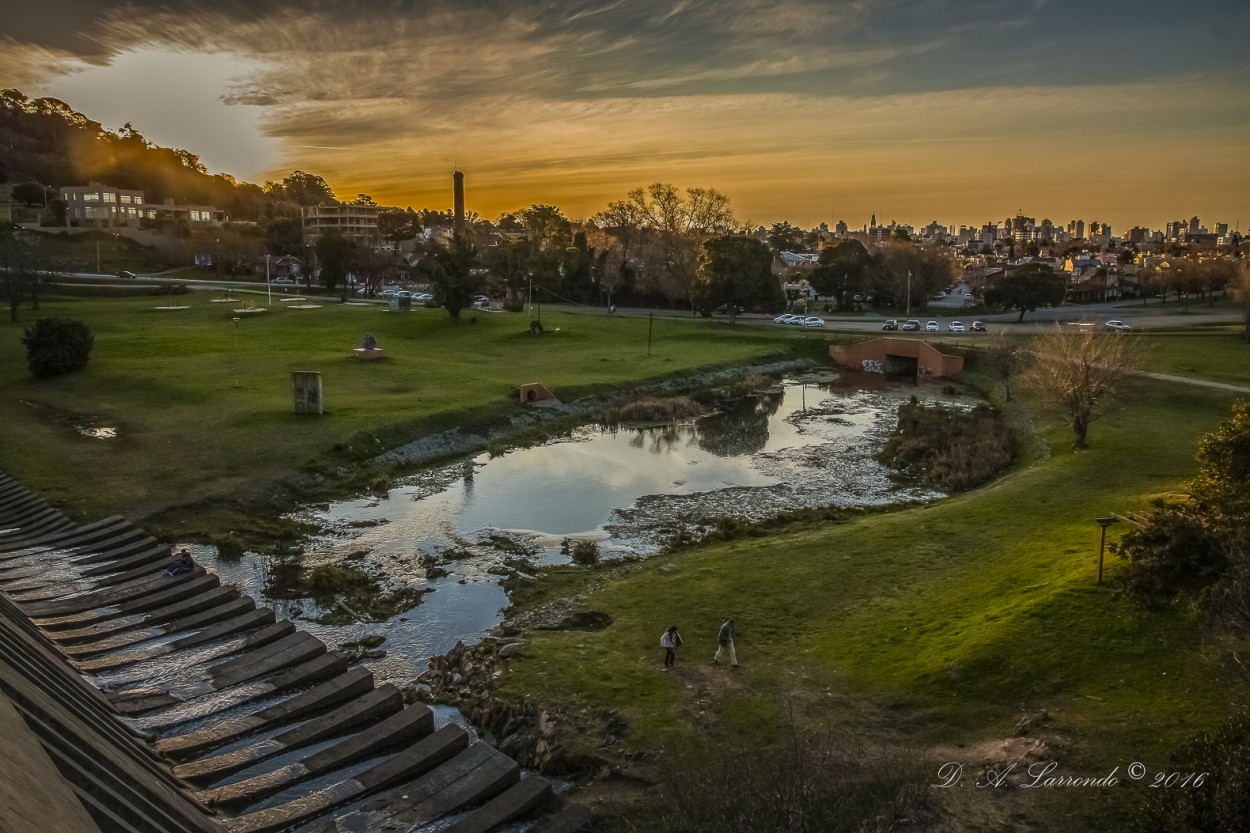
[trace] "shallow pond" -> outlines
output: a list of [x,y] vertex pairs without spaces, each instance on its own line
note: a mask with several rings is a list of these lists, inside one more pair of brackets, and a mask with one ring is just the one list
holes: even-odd
[[[498,582],[503,574],[567,560],[569,542],[593,539],[603,558],[654,555],[676,533],[699,534],[724,516],[756,521],[790,509],[828,506],[859,507],[940,497],[932,491],[895,484],[872,456],[895,424],[898,405],[916,392],[916,388],[840,389],[832,382],[787,381],[776,391],[744,399],[720,413],[678,425],[614,430],[584,427],[545,444],[429,469],[395,484],[385,497],[361,497],[311,511],[308,516],[324,530],[304,551],[304,567],[346,562],[383,577],[387,588],[429,589],[420,604],[384,622],[329,627],[313,620],[324,612],[310,601],[268,600],[280,616],[298,616],[300,625],[333,647],[374,633],[386,637],[384,657],[367,661],[379,681],[406,684],[423,671],[430,656],[446,652],[459,640],[472,645],[497,623],[508,601]],[[269,577],[265,561],[249,555],[237,563],[218,562],[217,572],[260,600]]]

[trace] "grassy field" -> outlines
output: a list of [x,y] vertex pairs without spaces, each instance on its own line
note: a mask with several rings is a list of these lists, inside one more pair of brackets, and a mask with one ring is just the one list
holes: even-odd
[[[9,439],[0,450],[0,467],[86,518],[119,512],[138,522],[170,509],[255,492],[309,466],[324,471],[353,463],[433,430],[494,425],[520,411],[515,388],[538,380],[565,398],[712,365],[747,362],[766,355],[820,355],[820,341],[790,333],[705,322],[657,320],[649,336],[646,318],[572,316],[545,310],[545,335],[530,337],[525,315],[481,312],[456,327],[440,309],[393,313],[381,305],[349,306],[327,301],[317,309],[286,309],[276,293],[270,312],[235,315],[236,303],[213,303],[221,294],[193,293],[162,298],[45,300],[38,315],[68,316],[85,321],[95,335],[95,350],[85,371],[41,381],[27,373],[21,335],[36,314],[23,309],[20,322],[0,325],[0,415]],[[290,372],[296,370],[321,372],[326,413],[320,417],[293,413]],[[351,357],[367,331],[376,337],[386,356],[364,363]],[[79,426],[115,429],[116,437],[101,440],[80,433]],[[264,294],[238,296],[264,306]],[[190,308],[160,311],[156,306],[184,304]]]
[[[1093,425],[1088,451],[1071,453],[1071,438],[1057,419],[1019,402],[1021,421],[1035,423],[1048,454],[1029,454],[1013,472],[988,487],[923,508],[861,515],[845,523],[808,521],[764,538],[746,538],[616,567],[553,570],[515,595],[527,611],[575,598],[577,608],[607,612],[613,623],[602,631],[530,631],[530,644],[502,681],[505,691],[623,717],[629,727],[621,753],[643,752],[643,772],[662,750],[697,748],[703,738],[731,738],[746,750],[772,740],[795,711],[802,721],[873,743],[910,749],[935,763],[958,759],[972,770],[1019,743],[1013,727],[1021,715],[1048,712],[1034,752],[1074,774],[1101,774],[1139,760],[1155,773],[1169,748],[1194,730],[1217,723],[1245,694],[1225,676],[1182,611],[1148,615],[1095,581],[1099,515],[1140,509],[1194,472],[1193,443],[1226,416],[1233,393],[1137,378],[1125,392],[1123,407]],[[539,380],[566,398],[693,370],[775,356],[821,356],[829,334],[686,319],[656,320],[649,350],[647,319],[544,312],[545,336],[529,336],[526,316],[484,312],[456,327],[441,310],[388,313],[381,306],[337,306],[239,315],[207,293],[169,298],[50,300],[39,313],[84,319],[96,335],[96,349],[85,372],[37,381],[26,372],[20,332],[37,316],[28,311],[0,331],[0,467],[87,521],[112,513],[224,532],[243,514],[219,508],[302,473],[326,476],[431,430],[495,427],[517,412],[516,385]],[[1108,793],[1087,790],[940,795],[974,830],[1117,830],[1139,791],[1131,786]],[[1229,331],[1150,335],[1152,370],[1247,384],[1246,347]],[[322,372],[327,412],[321,417],[292,414],[289,374],[293,369]],[[727,615],[739,621],[740,672],[709,666],[716,628]],[[675,622],[687,637],[674,674],[660,672],[659,633]],[[370,363],[350,358],[366,331],[376,336],[387,358]],[[564,739],[573,749],[601,755],[596,735]],[[111,440],[85,436],[85,426],[117,429]],[[189,303],[185,310],[154,310],[154,306]]]

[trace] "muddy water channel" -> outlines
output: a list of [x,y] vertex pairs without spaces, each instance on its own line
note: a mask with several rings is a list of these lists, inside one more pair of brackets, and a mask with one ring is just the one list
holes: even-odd
[[[374,635],[385,636],[384,655],[366,661],[378,679],[404,685],[424,670],[430,656],[448,651],[457,641],[478,642],[508,604],[500,578],[569,560],[569,545],[581,540],[595,541],[604,559],[654,555],[677,535],[698,535],[726,517],[754,521],[802,507],[860,507],[941,497],[932,491],[896,484],[872,457],[896,422],[896,407],[918,390],[912,386],[849,390],[828,380],[787,381],[774,391],[744,398],[721,412],[682,424],[609,430],[590,425],[544,444],[492,457],[486,454],[424,471],[395,484],[385,497],[363,497],[308,511],[307,516],[324,530],[305,549],[302,565],[349,564],[381,577],[386,590],[425,590],[421,603],[383,622],[329,625],[315,621],[329,611],[308,601],[269,600],[271,606],[332,646]],[[260,599],[271,576],[266,562],[249,556],[237,563],[218,563],[217,572]]]

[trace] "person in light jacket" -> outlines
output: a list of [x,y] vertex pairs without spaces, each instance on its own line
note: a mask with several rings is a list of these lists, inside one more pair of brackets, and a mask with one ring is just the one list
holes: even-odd
[[660,645],[665,649],[664,666],[666,670],[674,666],[676,653],[676,649],[682,645],[683,641],[676,625],[672,625],[661,635]]

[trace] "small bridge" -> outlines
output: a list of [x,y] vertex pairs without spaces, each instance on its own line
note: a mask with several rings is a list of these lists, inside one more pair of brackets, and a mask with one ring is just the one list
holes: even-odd
[[963,371],[964,357],[944,354],[931,344],[921,339],[897,337],[882,337],[846,346],[834,345],[829,348],[830,357],[835,363],[852,370],[881,374],[892,377],[920,377],[949,378]]
[[[0,818],[11,833],[274,833],[278,831],[409,830],[452,815],[447,831],[481,833],[552,808],[551,784],[539,775],[523,773],[515,761],[452,723],[436,728],[434,714],[423,704],[407,705],[394,685],[375,686],[371,673],[228,586],[201,567],[169,576],[170,549],[119,516],[80,526],[0,472]],[[591,818],[584,807],[573,805],[537,824],[536,832],[583,830]]]

